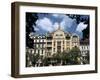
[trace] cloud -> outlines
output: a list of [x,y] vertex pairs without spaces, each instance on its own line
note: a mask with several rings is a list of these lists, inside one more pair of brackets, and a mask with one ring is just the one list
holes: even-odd
[[53,29],[56,30],[58,29],[59,25],[58,21],[57,23],[56,21],[53,25]]
[[64,30],[64,29],[63,25],[62,27],[60,23],[56,22],[53,24],[53,29],[56,30],[59,28],[59,25],[61,29]]
[[[72,29],[74,29],[75,30],[76,28],[74,29],[74,26],[77,26],[75,25],[76,24],[76,20],[75,19],[73,19],[68,16],[64,14],[50,14],[50,15],[48,15],[49,17],[46,16],[46,17],[45,16],[43,18],[40,18],[36,21],[36,28],[35,29],[36,31],[43,32],[44,31],[44,32],[48,32],[48,31],[51,32],[55,30],[58,28],[58,26],[60,26],[62,30],[63,29],[65,32],[66,30],[72,31]],[[73,28],[72,27],[73,27]]]
[[76,26],[76,20],[68,17],[69,16],[65,16],[61,22],[60,23],[61,27],[65,30],[69,29],[67,28],[71,28],[75,26]]
[[34,28],[35,31],[39,31],[39,28],[35,27]]
[[47,14],[49,15],[44,16],[46,15],[42,15],[42,19],[41,17],[37,19],[39,20],[36,21],[36,26],[34,28],[36,32],[40,34],[48,32],[51,32],[58,29],[58,28],[60,25],[61,29],[65,31],[65,32],[76,33],[80,36],[82,36],[82,30],[86,28],[87,26],[88,25],[83,23],[85,22],[80,22],[78,25],[76,19],[73,19],[68,16],[65,14]]
[[51,15],[55,18],[59,18],[62,19],[67,16],[64,14],[58,14],[54,13],[54,14]]
[[60,16],[57,14],[52,14],[53,17],[58,18]]
[[76,31],[81,32],[83,31],[81,30],[84,30],[87,26],[88,25],[83,23],[85,22],[80,22],[77,26]]
[[50,32],[53,30],[52,23],[52,22],[49,18],[45,17],[41,19],[38,19],[36,22],[36,26],[40,29],[47,31],[51,31]]
[[52,14],[52,17],[56,18],[60,25],[63,30],[68,30],[66,29],[71,28],[75,26],[76,26],[77,22],[76,24],[76,19],[73,19],[68,16],[65,14],[58,14],[54,13],[56,14]]
[[33,26],[36,31],[43,32],[43,31],[46,32],[51,32],[57,29],[59,25],[60,26],[61,26],[62,29],[64,29],[64,27],[60,25],[60,23],[56,21],[57,22],[53,22],[50,18],[46,17],[45,17],[38,19],[36,22],[36,27]]
[[[59,25],[63,31],[64,29],[64,32],[68,32],[72,34],[74,33],[78,34],[82,39],[83,37],[83,35],[82,30],[83,30],[89,25],[89,21],[90,17],[89,15],[77,14],[68,14],[64,13],[66,14],[60,13],[32,13],[33,17],[33,19],[36,17],[37,17],[37,20],[33,23],[32,22],[33,26],[33,30],[34,28],[33,33],[36,34],[46,34],[48,32],[52,32],[58,29]],[[35,26],[34,24],[35,22],[36,24]],[[30,18],[31,20],[32,18],[32,17]]]

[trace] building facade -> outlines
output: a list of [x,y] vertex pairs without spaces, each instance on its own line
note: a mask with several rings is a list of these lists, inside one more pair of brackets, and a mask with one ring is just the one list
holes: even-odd
[[[89,64],[89,57],[90,54],[89,53],[90,49],[89,44],[89,40],[81,40],[80,43],[80,48],[79,48],[81,52],[82,57],[82,61],[84,64],[88,64],[87,63]],[[85,62],[86,63],[84,63],[84,62]]]
[[39,53],[41,55],[45,56],[49,56],[49,57],[53,55],[54,54],[59,53],[64,51],[68,52],[69,51],[74,47],[77,46],[79,49],[80,44],[79,40],[79,36],[76,34],[71,34],[67,32],[64,32],[59,26],[58,29],[50,33],[46,33],[46,35],[40,35],[42,36],[38,35],[34,35],[30,38],[32,38],[34,43],[33,42],[33,46],[32,53],[36,54]]
[[42,56],[45,56],[46,54],[45,55],[46,51],[45,53],[46,49],[46,37],[44,36],[34,36],[33,39],[34,42],[33,47],[33,51],[35,54],[39,54],[38,53]]
[[[43,59],[47,58],[49,59],[53,57],[54,54],[62,53],[63,52],[67,52],[71,51],[73,47],[77,47],[80,51],[81,56],[80,59],[81,64],[89,64],[89,41],[87,40],[84,41],[80,40],[79,36],[77,34],[73,34],[66,32],[64,32],[59,26],[58,29],[52,32],[49,32],[44,35],[40,35],[36,34],[30,35],[30,37],[33,41],[33,48],[30,48],[26,47],[26,56],[27,54],[26,61],[27,62],[26,65],[29,66],[41,66],[45,65],[43,61]],[[52,60],[51,61],[47,60],[49,61],[49,64],[51,64]],[[37,57],[36,56],[38,54],[40,55]],[[36,63],[33,62],[35,61]],[[35,58],[39,58],[37,59]]]
[[79,36],[75,34],[71,34],[67,32],[64,32],[64,31],[60,29],[60,26],[57,30],[51,33],[49,33],[45,36],[47,37],[46,42],[47,52],[48,56],[52,56],[52,55],[57,53],[60,52],[67,51],[67,52],[71,50],[73,46],[74,48],[75,46],[79,47]]

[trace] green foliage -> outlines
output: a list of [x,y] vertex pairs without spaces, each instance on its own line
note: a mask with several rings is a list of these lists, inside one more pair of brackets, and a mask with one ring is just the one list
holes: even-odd
[[39,60],[40,56],[39,54],[32,54],[32,58],[31,56],[32,60],[32,63],[37,64],[35,63]]
[[81,54],[80,49],[77,47],[73,47],[70,51],[68,57],[69,61],[73,64],[80,64],[80,60]]
[[42,60],[42,62],[44,66],[48,66],[49,64],[49,62],[48,57],[44,57]]
[[33,41],[29,36],[29,35],[31,32],[35,32],[33,25],[36,25],[36,23],[35,23],[38,18],[37,13],[31,14],[33,13],[27,12],[26,15],[26,46],[30,48],[33,48]]
[[[26,55],[26,66],[31,66],[27,63],[29,62],[27,61],[31,61],[33,67],[34,65],[35,67],[36,62],[40,59],[40,55],[38,54],[32,54],[27,52]],[[29,60],[27,59],[29,58]]]
[[81,54],[80,53],[80,49],[78,47],[74,47],[68,52],[65,51],[61,53],[57,53],[53,55],[53,59],[58,61],[56,62],[59,63],[63,65],[71,64],[69,65],[74,64],[80,64],[81,63],[80,60]]
[[[82,57],[80,51],[81,50],[77,47],[74,47],[68,52],[65,51],[56,53],[51,56],[47,57],[49,56],[42,57],[44,56],[40,56],[39,54],[29,54],[28,52],[27,56],[29,57],[30,61],[32,61],[32,66],[34,66],[39,63],[36,62],[39,60],[41,60],[41,65],[44,66],[54,65],[52,66],[56,65],[54,66],[61,65],[74,65],[81,64],[81,59],[80,58]],[[85,63],[89,63],[89,56],[87,52],[87,58],[86,56],[87,61],[85,61]]]
[[84,58],[86,59],[83,60],[83,64],[89,64],[90,62],[90,57],[89,52],[88,50],[85,57]]

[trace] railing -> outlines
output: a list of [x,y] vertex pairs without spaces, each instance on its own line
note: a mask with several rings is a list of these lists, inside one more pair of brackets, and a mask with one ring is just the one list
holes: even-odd
[[47,47],[52,47],[52,45],[47,45]]

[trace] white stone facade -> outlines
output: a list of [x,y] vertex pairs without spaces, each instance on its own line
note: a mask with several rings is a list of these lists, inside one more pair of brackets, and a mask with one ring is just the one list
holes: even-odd
[[57,30],[51,33],[47,33],[47,34],[43,36],[42,34],[42,36],[38,35],[40,36],[36,35],[35,37],[35,35],[32,37],[34,42],[32,52],[34,52],[34,54],[35,54],[39,53],[40,55],[47,56],[51,56],[56,53],[58,52],[69,51],[73,48],[71,47],[75,47],[75,46],[79,47],[80,46],[79,37],[77,34],[71,34],[67,32],[64,32],[64,31],[60,29],[60,26]]

